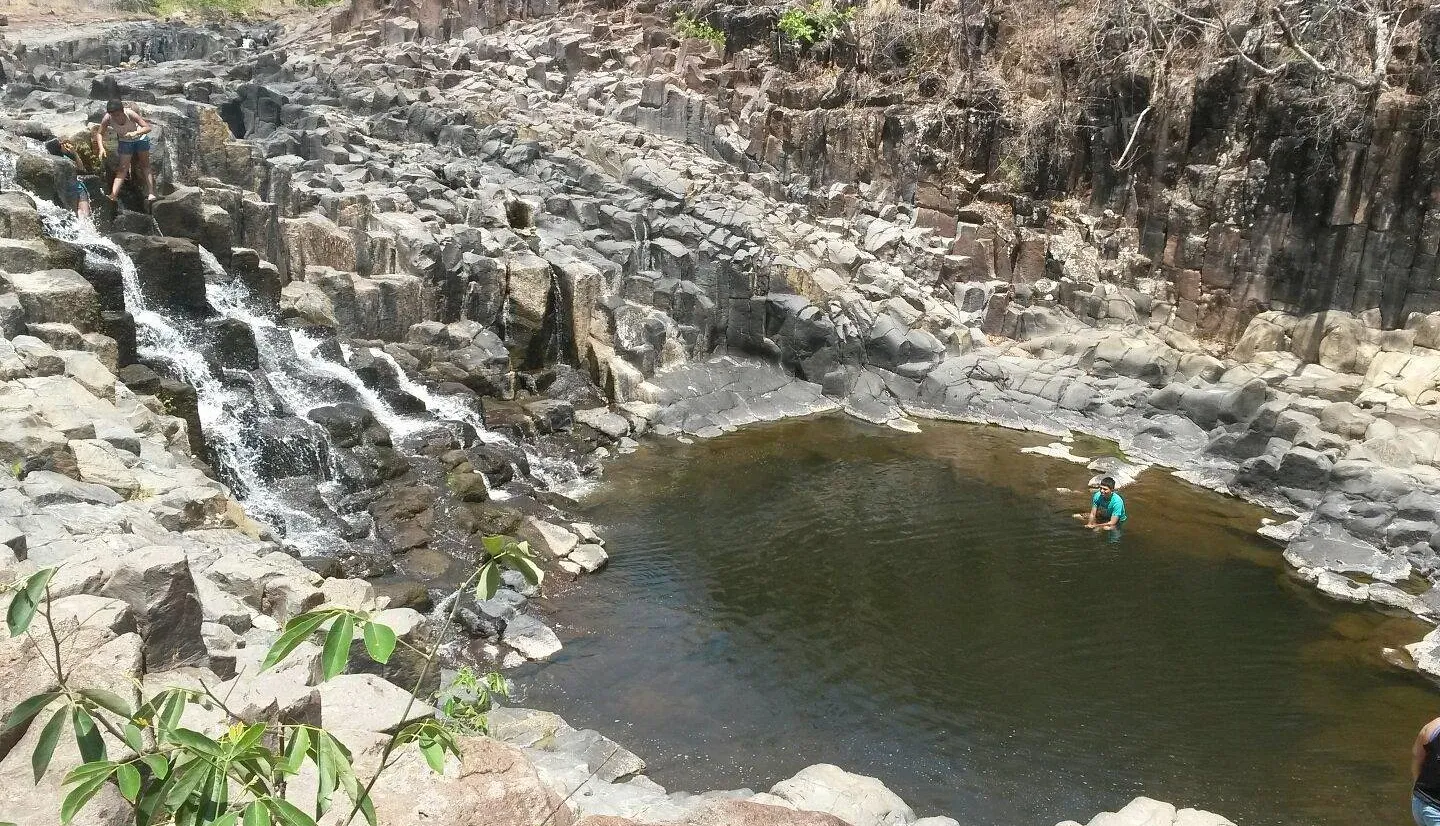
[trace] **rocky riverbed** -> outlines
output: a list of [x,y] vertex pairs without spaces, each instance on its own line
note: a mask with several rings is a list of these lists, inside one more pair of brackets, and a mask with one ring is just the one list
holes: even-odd
[[[562,491],[644,435],[704,438],[753,423],[835,409],[903,429],[926,417],[992,422],[1062,435],[1072,429],[1116,439],[1133,467],[1153,463],[1296,516],[1272,530],[1297,574],[1331,596],[1432,619],[1440,607],[1440,430],[1440,314],[1266,310],[1247,318],[1234,345],[1201,339],[1192,284],[1130,273],[1109,241],[1128,230],[1116,216],[1050,211],[1043,234],[1011,232],[1023,203],[979,177],[968,183],[974,203],[941,232],[918,201],[854,184],[819,185],[776,173],[768,147],[745,145],[731,115],[690,103],[689,91],[730,71],[713,47],[582,10],[527,9],[521,22],[494,8],[439,42],[426,10],[380,18],[358,2],[337,15],[257,27],[200,27],[147,23],[7,37],[0,52],[0,150],[15,161],[0,199],[1,322],[14,397],[2,459],[16,463],[7,531],[15,569],[63,563],[74,599],[119,599],[113,633],[170,664],[198,662],[218,679],[255,679],[242,669],[289,615],[324,602],[396,611],[412,633],[489,533],[527,538],[554,570],[574,577],[605,563],[602,538],[567,519]],[[96,197],[99,233],[74,228],[34,201],[65,202],[78,171],[41,142],[82,132],[109,96],[122,95],[153,121],[159,199],[148,213]],[[799,816],[752,808],[752,795],[681,800],[630,776],[569,800],[574,812],[657,820]],[[839,770],[821,768],[759,799],[833,814],[855,826],[913,821],[909,810]],[[465,607],[472,654],[503,662],[550,654],[559,641],[528,611],[517,581],[500,604]],[[205,608],[175,634],[148,625],[152,561]],[[515,792],[524,818],[580,775],[535,761],[536,790]],[[1440,634],[1393,656],[1396,662],[1440,676]],[[1109,822],[1212,822],[1139,803]],[[324,716],[324,696],[294,676],[285,696]],[[527,773],[513,751],[488,744],[478,753]],[[509,769],[475,767],[452,781],[486,783]],[[378,704],[399,690],[368,676]]]

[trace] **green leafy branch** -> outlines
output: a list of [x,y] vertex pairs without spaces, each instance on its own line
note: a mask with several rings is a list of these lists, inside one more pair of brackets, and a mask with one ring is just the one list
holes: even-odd
[[[496,673],[474,681],[481,690],[470,706],[446,709],[447,718],[465,720],[465,726],[449,725],[431,716],[404,725],[452,627],[461,601],[455,600],[426,649],[416,648],[368,613],[336,607],[311,610],[289,620],[262,662],[262,672],[280,664],[305,642],[322,634],[321,681],[330,680],[344,671],[358,629],[368,658],[385,665],[401,645],[423,657],[423,665],[395,733],[385,743],[376,770],[362,783],[348,747],[326,730],[317,726],[243,721],[208,689],[167,688],[137,706],[112,691],[75,685],[62,658],[62,639],[52,619],[49,585],[56,569],[47,567],[12,585],[5,623],[12,638],[29,633],[36,617],[42,617],[53,652],[39,657],[54,677],[53,688],[22,700],[4,719],[4,732],[20,732],[50,708],[30,758],[36,784],[48,773],[57,746],[69,728],[80,755],[80,764],[65,775],[59,822],[68,825],[101,790],[112,786],[131,807],[134,826],[273,826],[311,826],[333,808],[338,791],[349,800],[349,814],[339,822],[350,825],[359,815],[371,826],[378,826],[371,793],[384,772],[400,758],[399,750],[414,743],[432,770],[442,773],[446,754],[461,755],[455,734],[483,731],[491,694],[505,695],[505,679]],[[489,536],[483,540],[486,559],[461,588],[473,588],[478,599],[491,599],[499,589],[502,566],[518,570],[527,581],[538,586],[544,577],[525,543]],[[233,724],[218,738],[180,725],[191,703],[220,708]],[[314,803],[302,810],[287,797],[287,784],[309,766],[318,782]],[[111,755],[112,744],[124,744],[120,754]]]

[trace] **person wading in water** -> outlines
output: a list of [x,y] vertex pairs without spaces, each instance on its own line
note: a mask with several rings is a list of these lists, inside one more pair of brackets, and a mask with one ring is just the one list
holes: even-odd
[[1115,478],[1107,476],[1099,480],[1099,487],[1092,497],[1092,506],[1084,527],[1104,530],[1114,530],[1128,520],[1124,502],[1115,489]]
[[126,108],[119,98],[107,101],[107,112],[95,133],[95,150],[102,158],[105,154],[104,141],[105,129],[114,130],[117,142],[118,166],[111,193],[111,199],[118,203],[120,192],[133,166],[142,179],[147,204],[155,199],[152,173],[149,159],[151,147],[149,135],[152,130],[151,125],[134,110]]
[[1412,749],[1412,775],[1414,779],[1412,798],[1412,815],[1417,826],[1440,826],[1440,741],[1440,718],[1435,718],[1420,729]]

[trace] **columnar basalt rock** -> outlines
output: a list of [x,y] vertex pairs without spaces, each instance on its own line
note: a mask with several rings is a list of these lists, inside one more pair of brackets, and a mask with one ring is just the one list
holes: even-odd
[[[600,536],[565,519],[542,491],[560,456],[583,473],[643,435],[709,438],[752,423],[835,410],[902,429],[925,417],[993,422],[1060,434],[1071,428],[1115,438],[1130,455],[1302,516],[1277,534],[1295,571],[1329,595],[1434,618],[1440,597],[1415,585],[1440,580],[1439,323],[1423,251],[1424,208],[1385,225],[1408,160],[1377,169],[1411,128],[1401,112],[1345,162],[1358,172],[1316,220],[1290,148],[1235,166],[1205,146],[1154,145],[1171,177],[1096,171],[1103,152],[1077,153],[1067,181],[1095,172],[1092,207],[1035,201],[973,171],[992,167],[993,127],[905,107],[905,96],[854,102],[843,73],[829,88],[791,82],[738,39],[730,55],[577,8],[564,20],[549,5],[404,2],[383,8],[365,1],[271,49],[272,31],[125,27],[13,51],[0,124],[0,152],[18,154],[16,181],[45,198],[64,199],[75,171],[16,136],[56,134],[116,90],[154,119],[161,199],[151,221],[127,210],[100,220],[144,270],[144,298],[216,334],[203,359],[241,391],[229,402],[258,415],[279,405],[286,365],[262,365],[267,335],[302,342],[292,357],[345,368],[307,374],[338,397],[258,428],[255,463],[339,550],[307,562],[380,574],[399,557],[418,580],[442,577],[487,534],[527,538],[553,572],[594,572],[608,559]],[[24,478],[0,482],[0,563],[17,571],[64,562],[61,594],[115,597],[147,662],[197,663],[242,695],[247,713],[319,721],[327,711],[304,666],[257,678],[258,653],[288,617],[327,602],[381,610],[390,594],[310,571],[244,515],[190,457],[204,454],[196,393],[142,365],[115,261],[45,239],[29,196],[0,192],[0,271],[0,461],[19,464]],[[915,814],[871,779],[815,766],[767,793],[727,803],[668,795],[642,776],[615,775],[575,803],[573,813],[660,822],[916,823]],[[573,735],[559,758],[486,745],[423,795],[384,802],[399,817],[460,818],[452,802],[490,793],[497,773],[513,792],[517,822],[586,781],[595,740]],[[551,655],[561,640],[523,607],[535,593],[513,578],[493,601],[461,600],[458,623],[503,664]],[[1139,800],[1105,822],[1224,823],[1222,819]],[[159,50],[90,84],[96,66],[160,31]],[[216,292],[239,283],[260,306],[215,318]],[[1428,637],[1411,651],[1419,669],[1440,675],[1439,643]],[[406,433],[412,413],[451,420],[445,433]],[[950,183],[917,157],[940,149]],[[366,678],[377,705],[399,696]],[[420,588],[406,608],[441,601]],[[166,609],[194,597],[201,614]],[[1244,123],[1211,125],[1223,137]]]

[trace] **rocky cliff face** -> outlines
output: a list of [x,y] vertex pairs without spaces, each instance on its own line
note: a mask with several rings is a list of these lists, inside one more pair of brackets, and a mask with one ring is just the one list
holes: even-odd
[[[559,19],[541,6],[355,4],[331,22],[284,32],[141,26],[89,31],[0,50],[5,79],[0,151],[15,158],[14,183],[46,200],[66,201],[77,172],[34,141],[81,130],[98,99],[120,93],[157,124],[155,157],[162,196],[148,216],[96,200],[102,227],[142,274],[131,291],[118,261],[42,229],[31,194],[0,194],[0,331],[15,350],[16,426],[0,457],[44,474],[5,532],[15,567],[70,559],[80,543],[172,531],[198,590],[208,577],[228,596],[200,617],[260,646],[294,607],[270,605],[219,557],[270,565],[304,603],[337,597],[271,542],[294,540],[293,525],[380,553],[340,555],[351,571],[443,582],[451,566],[472,561],[480,534],[525,537],[554,570],[577,574],[603,565],[605,550],[587,526],[565,523],[547,487],[650,434],[709,437],[754,422],[835,409],[903,429],[927,415],[1114,436],[1137,462],[1157,462],[1301,515],[1278,534],[1296,571],[1334,596],[1435,617],[1440,559],[1439,315],[1393,316],[1425,305],[1420,291],[1367,288],[1361,313],[1256,311],[1275,304],[1273,266],[1248,264],[1242,249],[1315,254],[1312,191],[1287,165],[1168,138],[1141,152],[1149,172],[1091,174],[1096,213],[1051,195],[1078,193],[1099,148],[995,184],[1002,163],[981,150],[1000,133],[971,107],[945,132],[905,90],[846,92],[844,55],[831,75],[773,67],[760,43],[770,24],[763,15],[733,30],[729,53],[606,15]],[[467,606],[466,631],[501,661],[551,654],[559,640],[518,608],[525,598],[516,586],[501,604]],[[1383,207],[1414,155],[1380,142],[1346,197],[1356,223],[1321,223],[1389,241],[1398,210]],[[912,822],[915,814],[884,795],[879,810],[841,814],[873,788],[823,769],[773,795],[865,826]],[[759,814],[738,810],[712,821],[686,801],[622,776],[578,813],[735,823]],[[58,403],[61,374],[140,411],[90,434]],[[424,608],[433,595],[331,578],[366,607]],[[236,516],[228,499],[275,492],[285,508],[263,513],[270,532]],[[102,506],[77,540],[49,509],[76,500]],[[216,627],[202,654],[219,678],[238,642]],[[1307,265],[1286,309],[1307,309],[1321,269]],[[1195,823],[1193,815],[1142,802],[1125,817]],[[576,765],[558,760],[547,782],[561,796],[575,790]],[[1440,674],[1438,636],[1412,648],[1420,668]],[[1286,191],[1305,207],[1255,236]],[[209,457],[231,491],[202,479],[190,455]],[[156,346],[159,320],[187,333],[178,346]],[[239,432],[255,463],[222,449]],[[993,25],[975,26],[976,48],[993,48]],[[1196,336],[1239,337],[1228,353]],[[172,643],[202,657],[189,631]],[[209,548],[212,529],[240,550]],[[1234,119],[1218,137],[1249,129]]]
[[[1348,99],[1345,87],[1327,88],[1302,66],[1271,76],[1252,69],[1249,55],[1167,48],[1144,75],[1110,3],[1084,10],[1013,2],[981,4],[965,13],[945,3],[919,11],[879,3],[865,6],[847,32],[818,48],[802,50],[775,34],[778,6],[701,5],[701,16],[727,35],[724,49],[666,40],[670,21],[638,3],[613,11],[578,3],[567,12],[597,18],[632,70],[646,79],[639,95],[605,113],[770,178],[774,186],[834,217],[856,218],[867,201],[911,205],[917,225],[931,228],[966,260],[962,278],[1030,283],[1045,279],[1099,280],[1148,293],[1159,305],[1150,317],[1189,333],[1232,343],[1259,311],[1378,310],[1384,329],[1404,328],[1411,313],[1439,310],[1435,163],[1440,144],[1433,115],[1435,10],[1402,3],[1409,48],[1394,49],[1385,92],[1371,92],[1343,107],[1324,98]],[[446,13],[419,2],[382,9],[356,2],[340,24],[395,15],[382,24],[391,39],[458,37],[467,27],[544,15],[547,9],[482,3],[461,4]],[[572,45],[531,66],[537,83],[563,83],[582,69]],[[1099,255],[1078,258],[1069,253],[1076,240],[1095,247]],[[1174,37],[1200,39],[1207,30],[1192,25]],[[1276,49],[1253,48],[1262,61]]]

